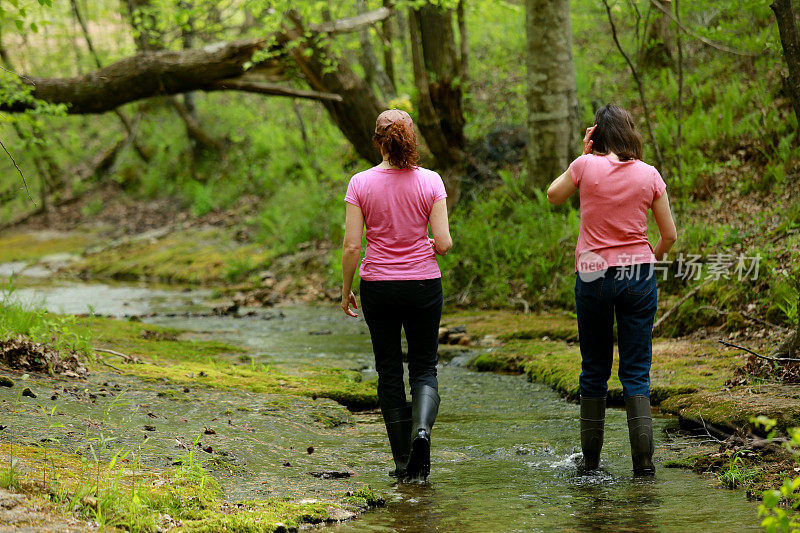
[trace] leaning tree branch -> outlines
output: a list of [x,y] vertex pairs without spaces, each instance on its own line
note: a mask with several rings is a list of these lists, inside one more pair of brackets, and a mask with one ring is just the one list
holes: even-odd
[[696,286],[685,295],[671,308],[662,315],[655,323],[652,330],[655,330],[671,315],[676,311],[687,301],[703,288],[711,282],[713,278],[709,278],[701,284]]
[[351,17],[323,23],[312,28],[315,33],[326,33],[332,36],[335,35],[352,32],[359,29],[364,26],[368,26],[387,19],[392,16],[393,12],[391,8],[387,7],[381,7],[375,10],[362,13]]
[[649,114],[649,108],[643,86],[638,71],[625,51],[620,42],[617,35],[617,31],[609,4],[607,0],[602,0],[606,9],[609,22],[611,27],[613,39],[619,51],[627,63],[638,89],[644,113],[645,119],[654,149],[658,165],[662,172],[666,171],[661,151],[657,141],[652,123]]
[[[283,62],[286,57],[285,45],[289,40],[302,39],[303,35],[293,35],[291,39],[280,33],[271,37],[213,44],[197,49],[144,51],[89,73],[69,78],[19,77],[20,82],[30,87],[33,98],[55,104],[66,104],[68,114],[104,113],[130,102],[155,96],[166,96],[198,90],[221,90],[214,84],[240,77],[245,73],[245,64],[251,61],[254,53],[258,51],[272,52],[269,57],[252,68],[266,82],[282,81],[287,78]],[[380,8],[357,16],[309,27],[309,31],[334,35],[356,30],[362,26],[381,21],[392,15],[392,9]],[[0,103],[0,111],[21,112],[34,107],[35,103],[28,101]]]

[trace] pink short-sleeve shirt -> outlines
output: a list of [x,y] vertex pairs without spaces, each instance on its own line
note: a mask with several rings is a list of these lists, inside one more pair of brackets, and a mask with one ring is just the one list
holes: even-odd
[[608,266],[617,266],[657,262],[647,236],[647,214],[654,201],[663,195],[666,189],[666,184],[656,169],[640,160],[616,161],[607,156],[588,154],[577,158],[569,167],[572,180],[580,192],[580,230],[575,253],[576,272],[596,270],[598,254]]
[[367,245],[365,256],[361,263],[359,274],[363,280],[417,280],[440,278],[441,274],[428,234],[429,219],[434,203],[447,197],[442,179],[436,172],[422,168],[404,169],[383,169],[375,167],[355,175],[350,180],[345,198],[346,202],[361,208],[365,220]]

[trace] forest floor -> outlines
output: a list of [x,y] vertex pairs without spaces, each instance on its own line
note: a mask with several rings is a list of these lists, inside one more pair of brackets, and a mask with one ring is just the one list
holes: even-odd
[[[39,217],[0,235],[0,275],[8,276],[12,271],[39,278],[145,281],[182,286],[212,286],[220,299],[219,313],[237,315],[241,306],[270,306],[281,301],[330,301],[338,298],[338,290],[329,274],[330,244],[306,243],[290,254],[263,248],[237,232],[234,222],[251,209],[245,201],[237,212],[211,214],[199,220],[177,212],[166,217],[135,209],[135,204],[109,196],[101,217],[86,217],[82,206],[72,206],[46,221]],[[752,446],[753,418],[762,414],[776,420],[779,431],[800,425],[800,397],[795,386],[776,383],[747,372],[753,361],[741,352],[717,343],[718,338],[743,343],[759,351],[776,344],[776,333],[763,328],[745,326],[733,329],[727,323],[680,338],[655,338],[651,397],[660,412],[678,416],[683,427],[715,442],[706,452],[681,458],[670,464],[719,475],[736,468],[743,471],[742,481],[729,484],[744,487],[756,498],[763,489],[776,487],[797,466],[792,456],[777,446]],[[348,370],[310,376],[265,372],[248,364],[246,353],[239,347],[181,337],[181,333],[142,325],[134,315],[129,321],[116,321],[98,317],[80,319],[82,327],[91,328],[114,351],[139,355],[138,363],[111,362],[127,376],[147,381],[165,380],[174,385],[172,394],[179,400],[185,390],[226,389],[285,397],[327,398],[354,409],[376,407],[375,385],[359,383]],[[547,384],[571,400],[577,399],[580,361],[575,320],[569,313],[556,311],[545,314],[470,309],[453,310],[442,319],[446,326],[464,326],[472,339],[492,348],[470,363],[477,370],[526,374],[531,380]],[[285,524],[334,519],[373,505],[379,499],[367,490],[354,500],[352,495],[333,496],[312,510],[288,505],[275,522]],[[31,473],[42,469],[40,448],[34,447],[19,455]],[[609,403],[622,405],[621,385],[614,374],[610,383]],[[199,501],[199,512],[211,512],[223,505],[216,495],[208,501]],[[203,356],[229,354],[226,365],[209,367]],[[264,512],[251,501],[231,514],[239,521],[239,513]],[[192,475],[178,469],[141,474],[180,476]],[[255,264],[270,264],[269,270],[243,275]],[[91,517],[92,499],[75,504]],[[673,302],[661,302],[660,313]],[[46,227],[63,228],[58,233]]]

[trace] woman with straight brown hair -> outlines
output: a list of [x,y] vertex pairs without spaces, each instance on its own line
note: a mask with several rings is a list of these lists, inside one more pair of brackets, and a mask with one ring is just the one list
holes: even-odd
[[[445,187],[438,173],[418,166],[417,141],[411,117],[406,112],[394,109],[382,113],[377,117],[374,141],[384,160],[377,166],[353,176],[347,189],[345,234],[343,248],[343,282],[341,307],[347,315],[355,317],[358,308],[352,288],[353,277],[358,266],[364,228],[367,242],[366,253],[359,270],[362,309],[370,332],[378,375],[378,396],[395,464],[392,474],[400,478],[427,478],[430,470],[430,433],[438,412],[439,402],[437,374],[438,352],[438,332],[443,302],[441,275],[435,255],[445,255],[452,245],[448,224]],[[412,401],[407,404],[404,381],[403,356],[401,349],[401,327],[405,332],[408,348],[408,367]]]
[[[609,104],[596,110],[595,125],[587,129],[584,141],[584,154],[576,159],[564,173],[552,182],[546,194],[552,204],[562,204],[577,190],[580,195],[580,230],[575,253],[575,295],[582,365],[580,380],[580,418],[582,465],[587,470],[598,469],[603,441],[607,386],[612,367],[614,320],[616,316],[619,356],[619,372],[627,414],[634,476],[654,476],[652,422],[649,397],[653,321],[657,304],[656,276],[652,264],[663,259],[678,237],[672,216],[665,183],[656,169],[642,161],[642,140],[629,113],[617,105]],[[661,234],[655,248],[651,247],[647,235],[647,214],[651,209]]]

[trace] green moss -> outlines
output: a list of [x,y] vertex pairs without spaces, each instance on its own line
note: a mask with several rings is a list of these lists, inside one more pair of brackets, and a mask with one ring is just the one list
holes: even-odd
[[[96,345],[138,357],[143,363],[116,365],[123,372],[148,380],[168,380],[174,383],[221,388],[235,388],[258,393],[274,393],[329,398],[355,410],[377,408],[377,382],[362,382],[361,372],[347,369],[310,367],[302,369],[301,375],[288,375],[263,366],[235,364],[239,356],[246,353],[245,348],[217,341],[173,340],[158,340],[171,335],[180,335],[180,331],[137,322],[112,320],[99,318],[83,318],[78,321],[78,329],[93,334]],[[155,331],[160,334],[143,338],[141,334],[145,329]],[[176,399],[181,398],[181,393],[173,391],[163,391]]]
[[175,233],[154,241],[142,240],[107,249],[89,255],[72,267],[73,271],[86,273],[93,276],[127,280],[136,279],[157,280],[172,283],[200,284],[221,283],[230,280],[232,271],[238,278],[261,267],[276,256],[261,244],[239,244],[228,229],[214,229],[201,232],[194,230]]
[[450,326],[466,325],[468,334],[473,338],[477,338],[487,335],[494,335],[503,340],[520,339],[539,339],[546,337],[559,340],[577,341],[577,325],[574,318],[567,314],[527,314],[504,310],[461,310],[443,316],[442,323]]
[[[580,346],[562,342],[519,338],[519,331],[552,331],[555,323],[563,326],[565,319],[530,315],[520,315],[514,324],[511,319],[503,325],[506,337],[516,337],[495,351],[479,355],[471,364],[477,370],[486,371],[524,373],[533,381],[547,384],[571,399],[579,396],[579,377],[581,370]],[[657,404],[672,396],[706,390],[719,389],[733,374],[739,363],[736,352],[718,349],[712,342],[658,339],[654,342],[653,363],[651,374],[651,402]],[[615,354],[609,386],[609,402],[620,405],[623,401],[622,387],[618,377],[618,358]],[[496,317],[514,314],[497,312]],[[541,325],[535,324],[539,320],[543,321]]]
[[[701,453],[697,453],[692,450],[680,450],[677,458],[664,461],[663,466],[667,468],[693,469],[695,466],[698,460],[707,457],[708,453],[705,452]],[[714,447],[714,449],[718,449],[718,447]]]
[[743,316],[737,312],[732,312],[727,315],[725,326],[726,331],[732,332],[744,329],[746,327],[747,323]]
[[179,392],[174,390],[169,389],[167,390],[158,391],[157,395],[158,397],[167,398],[171,400],[176,400],[183,399],[183,395]]
[[[239,354],[247,352],[244,348],[227,343],[216,341],[176,340],[165,340],[173,336],[180,336],[183,331],[135,322],[92,317],[78,319],[76,329],[79,334],[89,334],[94,340],[95,346],[111,348],[131,356],[145,357],[154,361],[164,358],[173,360],[198,359],[204,357],[213,357],[225,354]],[[145,330],[156,331],[157,335],[145,338],[141,335]]]
[[49,255],[64,253],[81,253],[86,246],[95,241],[96,237],[86,232],[73,232],[60,234],[53,232],[17,232],[0,236],[0,263],[14,261],[29,261],[43,258]]
[[726,391],[710,390],[670,397],[661,403],[661,410],[700,424],[710,424],[730,428],[739,428],[744,427],[752,429],[751,418],[762,415],[775,419],[779,430],[800,426],[800,393],[792,386],[776,384],[732,388]]

